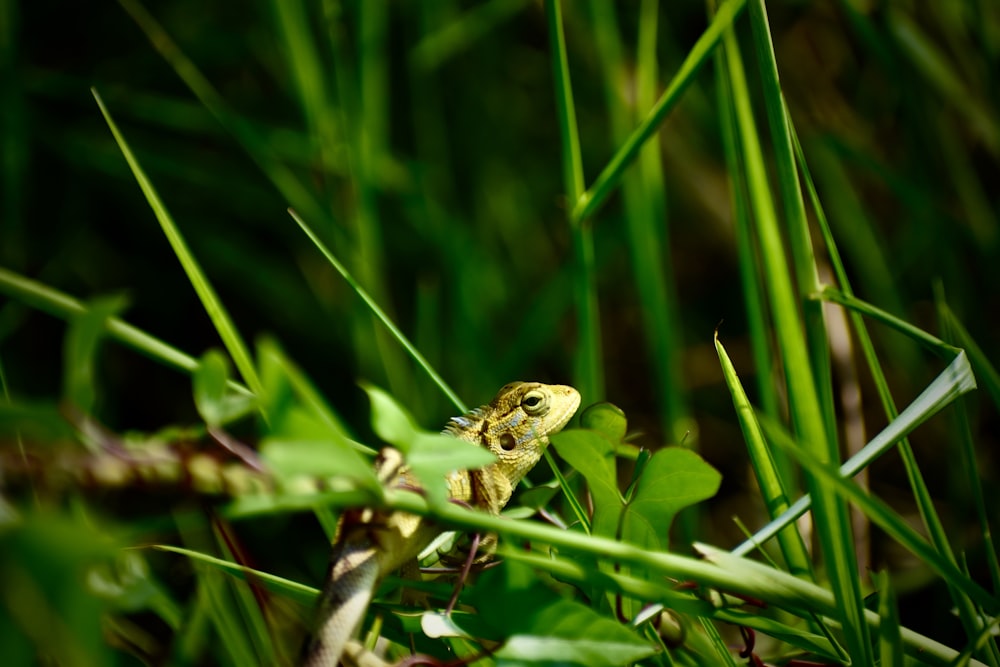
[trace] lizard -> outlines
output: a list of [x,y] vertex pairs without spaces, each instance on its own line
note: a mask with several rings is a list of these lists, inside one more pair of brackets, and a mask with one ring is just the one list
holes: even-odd
[[[380,580],[388,574],[415,561],[416,556],[443,530],[431,521],[405,512],[374,512],[366,510],[351,510],[342,515],[333,547],[329,567],[317,608],[314,634],[303,651],[302,667],[336,667],[362,619]],[[532,382],[514,382],[504,386],[490,403],[450,420],[442,433],[491,451],[498,459],[480,470],[455,470],[446,477],[451,499],[497,515],[508,502],[516,485],[540,459],[552,435],[562,429],[574,415],[580,403],[580,395],[573,387]],[[381,483],[409,488],[418,486],[403,464],[401,456],[396,450],[383,450],[383,460],[376,466]]]

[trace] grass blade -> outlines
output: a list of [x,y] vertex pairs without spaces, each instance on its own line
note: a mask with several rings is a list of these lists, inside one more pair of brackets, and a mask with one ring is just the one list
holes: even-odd
[[955,354],[963,351],[951,345],[915,326],[875,306],[853,296],[830,287],[825,287],[820,295],[822,299],[845,306],[861,315],[866,315],[904,334],[922,344],[937,355],[947,359],[952,358]]
[[[749,453],[752,466],[757,479],[766,508],[773,520],[789,509],[789,502],[778,471],[759,424],[730,359],[716,334],[715,344],[722,368],[725,381],[729,389]],[[801,536],[791,523],[780,528],[777,535],[785,560],[792,574],[812,580],[812,570],[809,557]]]
[[[861,450],[840,467],[840,475],[849,479],[866,467],[923,422],[963,394],[975,388],[975,381],[964,353],[957,356],[947,368],[901,413],[894,419]],[[732,551],[737,555],[744,555],[768,540],[808,510],[811,504],[810,496],[803,496],[786,511]]]
[[332,253],[298,214],[290,208],[289,213],[295,221],[318,249],[368,307],[372,313],[389,331],[392,335],[449,399],[461,414],[468,411],[467,407],[444,380],[367,292],[353,277],[346,268]]
[[588,190],[577,199],[571,215],[571,220],[578,223],[591,217],[617,186],[625,170],[637,157],[641,148],[655,133],[665,118],[678,102],[698,71],[718,44],[725,30],[729,28],[744,7],[746,0],[728,0],[719,9],[709,26],[697,41],[665,90],[644,120],[608,163]]
[[[572,234],[575,265],[574,296],[579,318],[579,342],[575,357],[576,384],[586,402],[600,400],[604,395],[604,382],[599,309],[595,283],[594,253],[592,227],[567,212]],[[562,149],[563,179],[568,201],[577,202],[583,194],[585,186],[579,138],[572,92],[561,10],[561,0],[546,0],[545,5],[551,48],[555,57],[552,63],[556,102]]]
[[[38,282],[0,267],[0,291],[48,314],[67,320],[87,312],[87,307],[80,301],[64,293]],[[196,370],[199,362],[196,358],[181,351],[131,325],[116,317],[110,317],[106,321],[107,334],[110,338],[145,355],[150,358],[165,365],[190,374]],[[243,385],[230,380],[229,388],[246,393],[250,391]]]
[[253,393],[261,397],[262,388],[249,352],[217,294],[188,248],[180,232],[152,184],[146,176],[96,90],[92,88],[92,93],[120,149],[190,281],[238,370]]
[[[896,421],[898,412],[861,314],[867,314],[913,338],[937,354],[947,358],[956,353],[957,349],[875,307],[855,299],[824,211],[820,203],[802,150],[793,131],[798,160],[817,218],[841,292],[830,289],[824,290],[824,295],[841,299],[842,305],[849,305],[851,309],[850,317],[885,413],[892,424]],[[905,437],[899,441],[898,449],[923,522],[935,548],[951,562],[956,563],[948,538],[908,441]],[[960,591],[949,585],[949,592],[956,605],[959,617],[967,633],[971,636],[977,635],[983,623],[972,601]],[[984,656],[994,667],[1000,663],[1000,650],[992,641]],[[975,379],[969,370],[968,377],[969,388],[975,385]],[[950,367],[967,361],[955,358]]]
[[859,508],[866,516],[900,544],[923,561],[951,585],[962,591],[989,613],[994,614],[1000,607],[1000,601],[970,579],[950,560],[937,551],[932,545],[884,502],[872,496],[828,465],[821,462],[788,435],[780,425],[764,422],[773,442],[796,458],[807,470],[825,483],[830,485],[835,492]]
[[164,59],[174,70],[178,76],[211,114],[239,143],[255,163],[291,205],[317,219],[327,219],[326,210],[300,180],[286,165],[271,157],[271,150],[248,123],[232,111],[219,93],[197,67],[180,49],[170,36],[138,0],[119,0],[119,3],[137,24]]
[[879,650],[882,667],[904,667],[904,655],[900,630],[899,612],[895,594],[890,585],[890,578],[888,572],[882,572],[875,577],[879,594],[878,614],[883,621],[879,628]]
[[[729,77],[735,105],[738,134],[745,163],[748,189],[765,276],[765,283],[785,375],[790,412],[795,432],[818,460],[824,463],[837,459],[835,443],[829,440],[807,346],[803,336],[794,289],[785,261],[785,254],[760,142],[753,117],[748,87],[744,76],[739,47],[734,32],[728,29],[724,38]],[[862,601],[849,519],[845,503],[817,478],[810,478],[807,485],[813,498],[815,524],[844,625],[848,652],[864,664],[871,663],[871,651],[867,628],[864,622]]]

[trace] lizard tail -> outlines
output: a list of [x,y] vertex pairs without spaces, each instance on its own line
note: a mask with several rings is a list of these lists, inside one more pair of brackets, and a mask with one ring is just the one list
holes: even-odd
[[301,667],[336,667],[348,643],[361,621],[372,598],[379,571],[376,547],[367,541],[356,543],[343,543],[334,549],[324,588],[319,599],[313,635],[307,641],[302,654]]

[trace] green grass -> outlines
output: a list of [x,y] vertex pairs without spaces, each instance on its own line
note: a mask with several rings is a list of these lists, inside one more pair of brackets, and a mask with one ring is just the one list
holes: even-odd
[[[1000,166],[996,86],[1000,12],[990,3],[780,5],[756,0],[697,3],[490,0],[480,3],[256,3],[240,11],[182,0],[153,6],[122,0],[71,32],[31,42],[42,21],[33,8],[0,2],[0,143],[3,147],[0,302],[0,644],[17,665],[38,657],[69,664],[293,664],[342,508],[375,505],[426,515],[456,530],[498,532],[503,563],[465,586],[451,618],[402,606],[395,577],[382,587],[364,628],[391,639],[390,655],[471,656],[498,640],[488,663],[745,665],[740,627],[756,631],[755,654],[768,663],[1000,665],[995,633],[1000,566],[993,544],[997,441],[1000,238],[991,176]],[[559,437],[503,519],[442,502],[441,470],[474,464],[431,432],[514,378],[573,383],[585,397],[578,423]],[[385,443],[399,447],[429,483],[425,495],[379,487],[369,461]],[[443,608],[451,582],[426,580],[419,586]]]

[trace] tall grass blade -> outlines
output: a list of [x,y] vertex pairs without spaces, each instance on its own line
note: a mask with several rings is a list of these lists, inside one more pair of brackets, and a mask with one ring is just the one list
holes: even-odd
[[879,628],[879,654],[881,667],[904,667],[905,658],[900,631],[900,625],[899,612],[894,591],[891,587],[889,573],[884,571],[875,576],[879,597],[878,612],[882,622]]
[[[695,423],[687,412],[680,374],[680,340],[672,278],[664,265],[664,259],[669,257],[666,239],[667,210],[659,144],[652,142],[644,146],[635,168],[626,173],[622,181],[623,208],[635,288],[640,303],[646,354],[652,363],[653,386],[664,436],[667,442],[696,447]],[[616,145],[626,141],[633,123],[633,109],[622,96],[628,85],[628,71],[614,4],[597,0],[589,3],[595,40],[603,70],[604,93],[611,127],[611,138]],[[657,2],[646,0],[641,6],[637,82],[637,103],[640,109],[652,104],[656,83],[657,66],[656,57]],[[675,535],[681,544],[693,542],[697,528],[697,507],[689,507],[681,513]]]
[[190,281],[242,377],[255,395],[262,396],[262,387],[249,352],[223,305],[189,249],[180,232],[152,184],[148,179],[96,90],[91,89],[96,101],[120,149]]
[[[729,389],[748,451],[750,459],[767,511],[772,518],[777,518],[789,509],[789,501],[774,461],[759,424],[731,361],[716,333],[715,344],[722,368],[724,378]],[[812,570],[809,556],[801,536],[791,523],[780,529],[777,535],[785,560],[791,574],[812,580]]]
[[[803,335],[794,288],[785,261],[785,253],[761,147],[753,117],[749,92],[743,73],[740,51],[733,30],[727,30],[724,39],[740,144],[745,161],[748,189],[765,276],[765,283],[785,375],[790,412],[795,433],[816,458],[825,463],[837,459],[835,443],[829,440],[807,346]],[[872,660],[868,629],[864,623],[862,600],[850,524],[846,505],[822,479],[807,477],[807,485],[813,498],[815,525],[843,621],[847,648],[852,658],[868,665]]]
[[[761,282],[762,273],[752,235],[752,228],[745,180],[736,176],[745,172],[736,133],[734,111],[724,50],[717,50],[714,55],[714,63],[720,75],[715,78],[720,118],[719,123],[727,173],[730,174],[731,201],[740,280],[747,320],[752,358],[756,372],[757,401],[764,414],[776,419],[780,416],[776,382],[777,378],[773,362],[772,339],[767,322],[767,305]],[[771,452],[777,471],[789,492],[796,488],[794,473],[790,462],[779,449]]]
[[[595,282],[594,255],[592,226],[583,219],[571,216],[568,208],[567,213],[570,223],[575,260],[574,295],[578,316],[579,342],[575,357],[576,384],[586,402],[601,400],[604,395],[604,382],[599,311]],[[583,195],[585,186],[579,138],[569,70],[560,0],[544,0],[551,47],[554,57],[552,63],[556,102],[562,149],[563,178],[568,202],[577,202]]]
[[821,304],[805,298],[821,288],[800,184],[796,167],[788,112],[781,89],[765,4],[759,0],[749,0],[749,15],[761,79],[762,94],[771,138],[777,177],[776,182],[787,230],[797,290],[800,296],[806,343],[829,442],[835,451],[838,436],[833,395],[833,385],[829,343]]
[[[957,349],[882,310],[854,298],[850,283],[823,209],[820,203],[802,150],[793,131],[797,156],[837,280],[841,287],[841,293],[828,287],[822,292],[824,298],[840,299],[841,304],[850,306],[850,317],[885,413],[892,424],[896,420],[898,412],[876,354],[874,345],[868,333],[862,314],[866,314],[913,338],[938,355],[948,358],[957,353]],[[956,563],[948,538],[908,441],[905,437],[899,441],[898,449],[923,522],[936,549],[953,563]],[[955,603],[963,626],[970,636],[976,635],[982,624],[973,602],[959,590],[949,586],[949,591]],[[989,644],[989,655],[984,656],[992,666],[1000,665],[1000,652],[995,644]],[[969,370],[969,389],[975,385],[975,379]]]
[[[697,447],[697,424],[691,414],[681,373],[683,348],[675,277],[670,263],[671,249],[669,220],[661,150],[656,141],[646,144],[640,152],[637,173],[645,203],[640,209],[639,216],[629,216],[636,226],[630,234],[638,290],[643,307],[647,347],[656,364],[656,389],[664,432],[669,442]],[[643,0],[640,5],[639,32],[637,43],[637,109],[651,108],[655,101],[659,71],[657,59],[659,0]],[[680,519],[688,523],[694,515],[686,511]],[[644,235],[647,243],[640,242]]]

